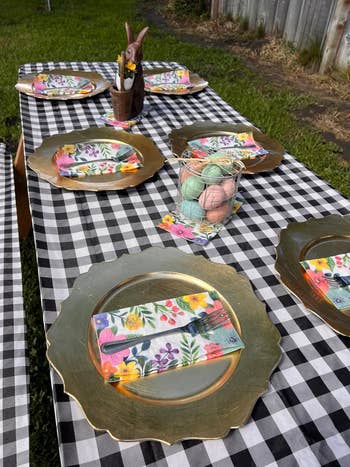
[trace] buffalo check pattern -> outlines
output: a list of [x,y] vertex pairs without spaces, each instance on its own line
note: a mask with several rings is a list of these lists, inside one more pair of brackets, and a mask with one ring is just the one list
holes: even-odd
[[[268,315],[281,334],[282,360],[270,379],[268,391],[258,400],[246,425],[230,431],[227,437],[217,440],[189,440],[170,446],[155,442],[117,442],[106,433],[94,431],[86,421],[77,403],[64,393],[60,377],[52,370],[53,391],[62,465],[107,466],[206,466],[225,467],[230,465],[249,466],[346,466],[350,464],[350,398],[349,394],[350,364],[349,338],[338,335],[302,306],[280,283],[274,270],[275,252],[279,233],[288,223],[335,214],[350,214],[349,201],[287,153],[282,164],[272,172],[242,177],[240,190],[247,201],[237,215],[215,239],[204,248],[157,229],[156,224],[175,202],[178,166],[168,164],[152,179],[137,187],[120,192],[73,192],[53,187],[28,169],[28,182],[36,245],[45,327],[49,327],[57,316],[60,304],[68,295],[76,276],[87,271],[93,263],[114,259],[128,253],[136,253],[151,246],[174,246],[185,252],[201,255],[213,261],[231,265],[249,278],[259,299],[265,302]],[[224,101],[210,87],[197,94],[184,96],[146,95],[146,103],[150,104],[151,112],[130,130],[152,138],[166,158],[172,156],[168,136],[171,130],[201,120],[207,120],[249,124],[243,117]],[[47,101],[21,95],[20,102],[26,156],[32,154],[44,138],[54,134],[103,125],[99,119],[111,106],[108,91],[94,97],[77,101]],[[59,63],[50,62],[23,65],[20,69],[21,75],[59,67],[98,72],[111,82],[115,73],[116,63],[89,63],[85,62]],[[178,65],[174,63],[154,62],[145,64],[146,68]]]
[[27,356],[26,331],[23,305],[21,268],[13,171],[11,154],[5,152],[5,146],[0,143],[0,310],[0,450],[0,464],[8,467],[25,466],[29,465],[29,393],[28,388],[29,380]]

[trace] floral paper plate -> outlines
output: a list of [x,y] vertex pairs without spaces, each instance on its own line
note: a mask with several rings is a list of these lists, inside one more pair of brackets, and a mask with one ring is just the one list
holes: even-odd
[[[226,435],[231,428],[238,427],[247,421],[256,401],[267,389],[268,379],[279,361],[281,354],[279,345],[280,335],[267,316],[264,305],[256,297],[248,280],[229,266],[210,262],[202,257],[184,253],[174,248],[156,248],[152,247],[137,254],[122,256],[114,261],[97,264],[76,280],[70,295],[62,304],[59,316],[48,332],[48,357],[50,362],[63,379],[65,392],[77,400],[90,424],[97,430],[106,430],[116,439],[126,441],[156,440],[171,444],[184,439],[201,439],[220,438]],[[216,359],[132,380],[109,384],[103,378],[95,332],[91,323],[93,315],[132,306],[212,290],[216,291],[236,330],[244,342],[245,348]]]
[[305,222],[288,224],[287,228],[281,231],[279,243],[276,248],[276,262],[275,267],[280,276],[281,281],[289,291],[295,295],[304,305],[308,309],[320,318],[335,331],[346,336],[350,336],[350,313],[338,309],[326,299],[324,295],[308,280],[306,272],[300,263],[302,261],[328,257],[335,255],[344,254],[350,252],[350,216],[331,215],[318,219],[310,219]]

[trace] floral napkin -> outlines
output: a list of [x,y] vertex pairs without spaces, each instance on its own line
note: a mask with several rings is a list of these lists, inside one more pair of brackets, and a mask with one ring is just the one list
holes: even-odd
[[205,360],[209,360],[245,347],[229,319],[225,320],[220,326],[203,334],[180,332],[161,337],[157,337],[113,354],[105,354],[101,349],[102,344],[114,341],[121,341],[127,338],[147,335],[173,328],[178,328],[187,324],[193,320],[219,310],[223,310],[223,306],[216,291],[204,292],[125,308],[93,316],[93,323],[96,330],[103,374],[105,379],[110,382],[134,379],[154,373],[158,373],[178,367],[190,365]]
[[94,84],[89,79],[77,76],[53,74],[40,73],[34,79],[32,87],[34,92],[37,94],[41,94],[49,96],[57,96],[81,94],[89,93],[94,90]]
[[238,133],[226,136],[220,136],[206,137],[187,142],[191,149],[192,157],[204,158],[218,151],[228,151],[234,155],[237,159],[253,159],[259,156],[268,154],[268,152],[258,145],[255,141],[252,132],[244,132],[242,133]]
[[306,270],[306,274],[314,286],[338,309],[344,311],[348,309],[350,312],[350,253],[304,261],[301,262],[302,267]]
[[82,177],[96,175],[102,175],[120,172],[133,172],[143,165],[133,147],[127,144],[114,142],[116,143],[86,143],[68,144],[61,147],[54,153],[54,160],[57,166],[59,174],[66,177]]
[[99,120],[104,123],[108,125],[110,125],[116,128],[120,128],[127,129],[133,126],[139,122],[142,118],[150,112],[151,105],[145,104],[141,113],[135,117],[129,120],[123,121],[116,120],[114,116],[113,110],[111,109],[100,117]]
[[[163,216],[161,221],[158,225],[158,227],[170,233],[175,236],[183,238],[199,245],[206,246],[210,241],[213,238],[226,226],[222,223],[212,224],[205,222],[190,220],[178,213],[171,211]],[[235,200],[233,206],[232,215],[236,214],[239,209],[246,201],[240,193],[236,193]]]
[[144,76],[145,89],[151,91],[172,91],[176,92],[181,91],[185,91],[193,86],[190,81],[190,75],[189,70],[184,69],[180,69],[167,72]]

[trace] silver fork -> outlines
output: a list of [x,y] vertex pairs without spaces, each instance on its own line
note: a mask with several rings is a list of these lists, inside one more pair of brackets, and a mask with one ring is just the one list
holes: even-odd
[[329,285],[338,288],[348,286],[350,285],[350,276],[341,276],[337,274],[332,275],[329,273],[325,273],[324,276],[325,280],[327,281]]
[[112,341],[104,343],[100,346],[100,350],[105,354],[112,354],[151,339],[180,332],[186,332],[193,335],[200,334],[205,334],[210,331],[215,329],[229,321],[230,319],[227,313],[224,309],[219,309],[201,318],[194,319],[185,325],[180,327],[170,329],[156,333],[133,338],[126,339],[121,341]]

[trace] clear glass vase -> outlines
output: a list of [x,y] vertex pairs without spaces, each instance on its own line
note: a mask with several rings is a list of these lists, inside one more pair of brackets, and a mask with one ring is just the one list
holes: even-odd
[[229,158],[224,154],[216,154],[217,162],[214,157],[212,161],[191,159],[187,161],[181,161],[179,178],[177,202],[176,203],[176,213],[179,217],[192,222],[199,222],[209,224],[224,224],[229,220],[233,213],[234,203],[240,180],[241,174],[245,167],[241,161]]

